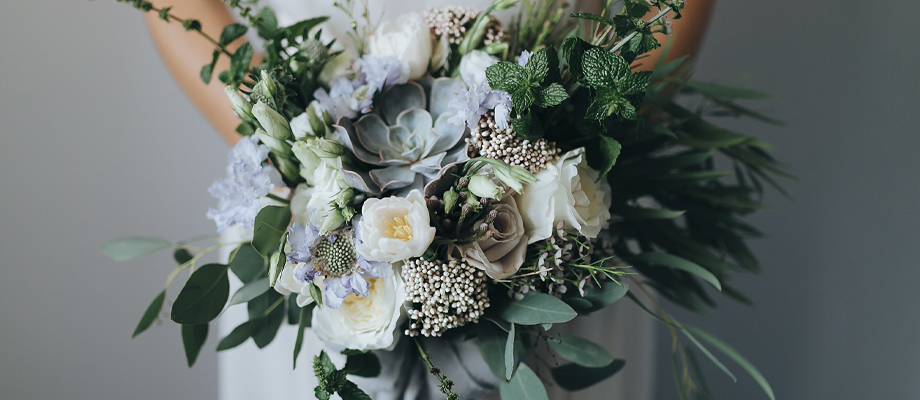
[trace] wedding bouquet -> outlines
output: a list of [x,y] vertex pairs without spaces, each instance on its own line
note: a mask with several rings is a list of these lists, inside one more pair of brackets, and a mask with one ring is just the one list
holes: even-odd
[[[496,0],[487,10],[447,7],[402,15],[373,27],[365,14],[356,19],[352,1],[336,4],[353,21],[347,44],[323,35],[321,17],[280,27],[271,8],[257,9],[234,0],[228,2],[251,25],[230,24],[214,42],[213,61],[200,70],[203,82],[211,82],[218,58],[229,56],[230,68],[217,74],[241,122],[236,130],[244,137],[230,150],[227,174],[208,189],[219,203],[207,213],[219,230],[252,228],[252,241],[200,247],[149,237],[122,238],[102,245],[103,251],[118,261],[172,247],[178,264],[165,287],[186,267],[193,272],[169,309],[169,318],[180,324],[189,366],[196,360],[211,323],[228,307],[247,303],[249,319],[219,341],[218,350],[230,349],[252,338],[260,348],[270,343],[284,320],[300,327],[294,349],[295,368],[307,327],[348,361],[340,369],[324,351],[313,359],[317,398],[369,399],[348,376],[375,377],[393,350],[413,351],[437,379],[437,388],[451,400],[483,393],[454,393],[457,377],[448,376],[428,349],[451,340],[472,347],[494,375],[503,399],[548,398],[542,381],[551,379],[565,390],[581,390],[615,374],[624,366],[599,345],[579,337],[556,334],[552,328],[627,298],[669,327],[674,339],[675,374],[682,397],[708,398],[694,355],[698,352],[732,375],[708,348],[717,349],[749,372],[772,400],[772,389],[754,367],[727,344],[700,329],[679,323],[657,303],[662,298],[700,313],[714,306],[711,288],[743,303],[748,301],[726,283],[735,271],[757,271],[758,263],[744,241],[761,233],[740,218],[760,208],[764,184],[780,189],[773,177],[788,177],[768,154],[768,142],[715,126],[707,117],[732,115],[775,122],[732,101],[765,97],[751,90],[689,80],[685,60],[650,59],[643,54],[660,47],[655,33],[669,33],[671,16],[679,18],[683,0],[624,0],[619,14],[568,14],[565,4],[550,0]],[[201,33],[200,22],[178,17],[143,0],[120,0]],[[164,288],[145,312],[133,335],[145,331],[159,317],[167,295]],[[230,49],[252,26],[264,42],[264,59],[254,65],[251,42]],[[226,245],[236,246],[228,263],[199,265],[202,255]],[[505,25],[492,13],[519,5],[518,15]],[[230,295],[230,272],[243,284]]]

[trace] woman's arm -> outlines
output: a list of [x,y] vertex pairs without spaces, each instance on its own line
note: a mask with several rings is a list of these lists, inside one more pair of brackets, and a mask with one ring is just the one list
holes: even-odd
[[[145,15],[148,26],[155,43],[166,65],[186,95],[217,130],[228,143],[235,144],[241,136],[234,130],[239,122],[223,90],[224,86],[217,78],[216,73],[210,84],[205,85],[199,76],[201,67],[209,63],[214,46],[204,38],[194,32],[186,32],[179,23],[174,21],[169,23],[158,18],[157,13],[152,12]],[[214,38],[218,38],[224,26],[235,21],[227,8],[220,0],[151,0],[158,7],[173,6],[171,13],[183,18],[197,19],[201,22],[203,31]],[[222,55],[214,71],[222,71],[229,68],[229,58]],[[227,47],[234,50],[240,43],[234,43]]]
[[[656,37],[663,46],[669,40],[673,40],[666,62],[685,56],[689,56],[690,60],[694,59],[701,46],[715,0],[688,0],[682,12],[682,18],[673,21],[672,29],[672,35],[669,37],[663,34],[655,34]],[[662,51],[662,47],[646,54],[650,56],[640,61],[644,64],[638,69],[652,70]],[[658,10],[654,9],[645,19],[647,20],[657,14]]]

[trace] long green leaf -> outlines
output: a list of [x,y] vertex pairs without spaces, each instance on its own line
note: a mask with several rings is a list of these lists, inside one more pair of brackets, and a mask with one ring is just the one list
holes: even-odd
[[585,293],[584,298],[592,303],[593,306],[591,310],[594,311],[601,309],[619,300],[628,292],[629,288],[627,284],[618,284],[614,282],[605,282],[602,288],[585,288]]
[[670,254],[657,252],[646,252],[632,258],[632,260],[649,264],[663,266],[680,270],[697,276],[714,286],[716,289],[721,291],[721,285],[717,277],[710,272],[697,264],[685,259]]
[[293,369],[296,369],[297,359],[302,349],[304,337],[305,329],[309,324],[310,313],[315,305],[312,304],[305,307],[300,308],[299,323],[297,337],[295,343],[294,351],[293,356]]
[[517,361],[515,357],[514,347],[514,343],[516,339],[515,325],[512,324],[505,343],[504,352],[504,361],[505,379],[510,380],[517,365]]
[[600,368],[589,368],[580,366],[576,364],[568,364],[554,368],[551,372],[554,379],[559,386],[568,391],[576,391],[585,389],[612,376],[622,369],[626,362],[621,359],[616,359],[608,365]]
[[491,322],[483,321],[478,325],[477,343],[482,357],[495,377],[503,381],[505,380],[504,355],[504,349],[507,336],[507,333]]
[[250,320],[243,323],[233,329],[230,333],[219,341],[216,351],[221,351],[233,348],[245,342],[249,338],[250,338],[255,328],[256,323],[254,320]]
[[218,316],[226,303],[229,296],[229,281],[227,273],[228,266],[220,264],[208,264],[197,269],[191,276],[177,297],[172,307],[171,314],[171,319],[177,323],[195,325],[209,322]]
[[125,261],[137,257],[153,253],[157,251],[172,247],[172,243],[165,239],[157,237],[127,237],[117,239],[104,243],[100,246],[100,250],[106,255],[116,261]]
[[623,207],[614,207],[611,211],[617,215],[619,215],[627,219],[673,219],[681,216],[687,211],[679,211],[663,209],[657,209],[625,206]]
[[607,366],[613,361],[613,358],[605,348],[589,340],[583,338],[572,336],[560,336],[547,339],[547,343],[553,350],[556,354],[565,359],[582,366],[595,368]]
[[771,387],[763,375],[744,357],[735,349],[720,339],[696,327],[684,325],[686,329],[691,331],[710,344],[737,363],[741,367],[756,381],[771,400],[775,400],[775,396]]
[[548,400],[548,395],[542,382],[538,376],[525,364],[521,364],[515,373],[508,382],[502,382],[500,386],[500,392],[502,400]]
[[514,300],[509,303],[506,308],[500,311],[500,316],[506,321],[523,325],[534,325],[546,323],[561,323],[566,322],[572,319],[577,315],[575,311],[563,301],[547,294],[532,291],[519,300]]
[[165,289],[159,293],[150,304],[145,311],[134,332],[131,337],[133,338],[137,336],[149,328],[156,320],[163,307],[166,293]]

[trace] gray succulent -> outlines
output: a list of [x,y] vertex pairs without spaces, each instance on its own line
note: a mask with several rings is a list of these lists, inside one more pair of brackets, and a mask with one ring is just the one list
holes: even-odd
[[465,89],[465,85],[458,79],[439,78],[435,80],[412,82],[392,87],[383,92],[377,104],[378,112],[366,115],[352,123],[348,118],[341,118],[335,127],[344,145],[350,149],[357,159],[370,166],[367,170],[340,161],[339,168],[348,184],[361,191],[376,194],[388,190],[412,187],[420,188],[429,181],[437,178],[442,167],[451,163],[468,159],[464,137],[467,132],[465,125],[457,125],[447,121],[452,115],[447,106],[458,92]]

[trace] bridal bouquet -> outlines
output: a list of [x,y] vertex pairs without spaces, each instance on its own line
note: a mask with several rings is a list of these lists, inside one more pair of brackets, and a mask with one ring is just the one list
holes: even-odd
[[[496,0],[487,10],[447,6],[399,16],[373,26],[366,14],[356,19],[352,2],[336,3],[353,21],[346,46],[322,33],[323,17],[280,27],[271,8],[255,9],[236,0],[228,1],[250,25],[230,24],[214,42],[213,61],[200,70],[204,83],[212,80],[217,59],[228,55],[231,67],[217,75],[241,121],[237,130],[243,137],[230,152],[226,176],[209,187],[218,204],[206,213],[219,230],[252,228],[252,241],[200,247],[148,237],[123,238],[104,244],[102,250],[118,261],[172,247],[178,264],[165,285],[184,269],[193,271],[167,313],[180,327],[189,365],[195,362],[211,323],[228,307],[247,304],[249,319],[219,341],[217,350],[231,349],[251,338],[261,348],[270,343],[284,320],[300,327],[294,350],[295,368],[306,328],[311,328],[328,349],[347,356],[341,368],[324,352],[313,359],[317,398],[369,399],[349,376],[374,377],[398,345],[437,378],[437,389],[451,400],[474,395],[453,390],[461,376],[448,377],[429,348],[451,341],[473,347],[494,375],[503,399],[547,399],[544,380],[575,392],[608,378],[625,366],[600,345],[552,328],[627,298],[669,327],[675,339],[673,350],[678,387],[685,398],[709,397],[694,354],[701,354],[732,375],[710,348],[737,362],[773,398],[769,385],[751,364],[727,344],[700,329],[679,323],[658,304],[660,298],[701,313],[714,306],[713,289],[741,302],[748,301],[726,283],[735,271],[756,271],[759,265],[744,240],[761,234],[740,217],[759,209],[764,184],[778,188],[774,176],[788,177],[768,154],[768,142],[711,124],[711,116],[744,116],[775,122],[732,101],[765,97],[760,92],[685,79],[690,69],[682,59],[666,62],[643,55],[660,46],[655,33],[669,33],[671,17],[679,19],[683,0],[625,0],[619,14],[568,14],[565,4],[550,0]],[[143,0],[120,0],[201,34],[200,22],[178,17]],[[145,331],[161,314],[167,292],[164,288],[145,312],[134,334]],[[204,254],[226,245],[236,246],[227,264],[198,264]],[[253,27],[264,43],[263,59],[255,62],[253,46],[248,42],[231,49]],[[492,13],[518,6],[518,14],[507,24]],[[230,273],[243,285],[230,294]]]

